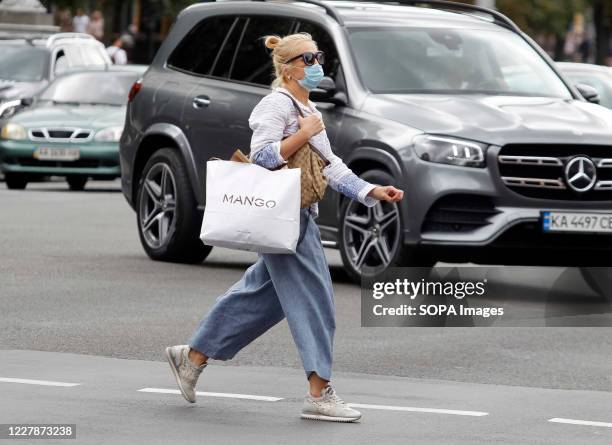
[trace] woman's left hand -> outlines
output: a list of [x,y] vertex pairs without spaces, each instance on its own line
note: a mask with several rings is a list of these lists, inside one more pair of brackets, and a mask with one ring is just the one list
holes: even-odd
[[377,199],[391,202],[395,202],[399,201],[403,198],[404,192],[390,185],[388,186],[378,186],[372,189],[367,195]]

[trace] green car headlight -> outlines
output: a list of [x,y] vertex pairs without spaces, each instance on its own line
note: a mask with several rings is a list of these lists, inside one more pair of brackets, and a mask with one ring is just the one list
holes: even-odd
[[413,142],[414,148],[418,156],[423,160],[431,162],[471,167],[485,167],[484,154],[487,145],[477,142],[447,137],[421,134],[414,137]]
[[4,125],[1,130],[0,135],[3,139],[12,140],[23,140],[27,138],[27,133],[24,127],[18,124],[9,122]]
[[123,130],[123,126],[116,126],[114,127],[108,127],[101,130],[97,132],[95,136],[95,140],[101,142],[118,142],[121,136]]

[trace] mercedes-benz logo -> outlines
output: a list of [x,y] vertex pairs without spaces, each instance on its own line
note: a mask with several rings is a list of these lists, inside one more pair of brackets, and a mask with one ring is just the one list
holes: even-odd
[[590,158],[582,156],[578,156],[571,159],[565,166],[565,175],[566,181],[570,188],[578,192],[585,192],[593,188],[596,181],[596,166]]

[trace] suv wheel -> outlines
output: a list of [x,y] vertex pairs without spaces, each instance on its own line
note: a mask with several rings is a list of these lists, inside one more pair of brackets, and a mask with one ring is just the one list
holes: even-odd
[[88,180],[88,177],[83,175],[76,175],[74,176],[68,176],[67,175],[66,180],[69,186],[70,190],[78,191],[83,190]]
[[189,263],[197,263],[203,261],[213,248],[203,244],[199,237],[202,219],[202,214],[197,210],[197,205],[182,158],[176,151],[170,148],[162,148],[154,153],[144,167],[138,186],[136,204],[138,229],[141,242],[148,255],[155,260]]
[[579,269],[583,278],[589,287],[596,293],[606,301],[612,301],[612,271],[607,267],[595,267],[581,267]]
[[[429,257],[418,255],[416,248],[403,245],[402,238],[404,225],[400,213],[399,203],[395,202],[379,201],[374,207],[368,207],[353,199],[346,199],[341,206],[339,228],[339,247],[343,263],[348,274],[356,282],[360,282],[362,277],[375,279],[386,271],[389,267],[408,266],[432,266],[435,262]],[[378,184],[394,184],[394,178],[386,172],[381,170],[371,170],[360,176],[364,180]]]

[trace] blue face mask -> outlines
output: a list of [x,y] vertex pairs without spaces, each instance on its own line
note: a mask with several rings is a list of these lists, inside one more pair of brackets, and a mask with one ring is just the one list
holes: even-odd
[[305,78],[297,80],[301,86],[309,91],[315,89],[319,84],[324,76],[324,72],[322,67],[319,63],[307,66],[304,68]]

